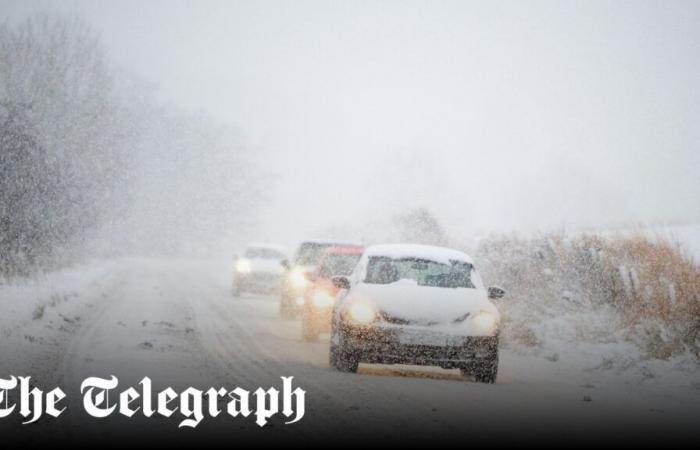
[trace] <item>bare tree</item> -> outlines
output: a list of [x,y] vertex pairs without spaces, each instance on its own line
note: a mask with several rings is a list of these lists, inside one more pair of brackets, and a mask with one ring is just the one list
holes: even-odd
[[[110,194],[120,160],[118,137],[110,126],[109,117],[114,108],[111,70],[97,36],[86,23],[78,19],[69,19],[41,14],[30,18],[12,29],[7,24],[0,26],[0,99],[6,107],[2,146],[4,161],[2,184],[12,191],[12,203],[3,205],[5,223],[14,225],[12,229],[24,228],[23,237],[11,233],[4,236],[5,241],[20,239],[14,245],[14,251],[25,254],[44,255],[64,253],[98,221],[104,211],[99,202]],[[25,264],[34,265],[38,258],[24,258]],[[9,193],[2,201],[10,201]]]
[[440,224],[430,211],[425,208],[416,208],[405,213],[399,214],[394,217],[394,224],[399,233],[402,241],[407,242],[446,246],[448,240]]
[[0,25],[0,101],[4,108],[0,115],[0,148],[3,164],[0,182],[4,192],[1,198],[3,274],[24,273],[34,267],[48,267],[64,264],[84,251],[87,243],[103,242],[101,249],[132,249],[146,245],[160,250],[180,247],[185,240],[203,241],[215,239],[250,224],[255,202],[261,192],[258,174],[237,137],[228,127],[216,125],[201,116],[168,111],[158,104],[141,82],[114,70],[97,34],[82,19],[38,14],[16,26]]

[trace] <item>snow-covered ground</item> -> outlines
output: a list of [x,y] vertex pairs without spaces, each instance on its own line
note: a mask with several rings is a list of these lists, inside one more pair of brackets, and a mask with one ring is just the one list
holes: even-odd
[[[407,366],[362,365],[358,375],[334,372],[327,366],[328,341],[302,342],[299,322],[279,319],[276,297],[248,295],[235,300],[230,294],[230,262],[214,260],[127,258],[113,261],[97,260],[24,282],[0,286],[1,374],[31,375],[41,387],[62,386],[74,403],[65,416],[42,424],[62,436],[107,438],[163,435],[175,440],[216,436],[239,439],[243,436],[269,443],[314,440],[353,440],[384,439],[391,442],[432,438],[513,440],[513,435],[540,439],[572,437],[595,440],[634,433],[635,439],[677,435],[690,429],[700,415],[700,381],[696,365],[687,359],[628,364],[608,363],[601,356],[601,347],[635,361],[634,348],[617,344],[614,333],[606,333],[593,341],[571,335],[570,316],[548,324],[545,334],[552,343],[544,350],[526,352],[503,349],[498,383],[492,386],[465,381],[454,371]],[[252,419],[222,419],[185,432],[177,431],[176,420],[118,421],[112,427],[85,417],[78,403],[78,386],[83,377],[116,374],[125,387],[148,375],[158,387],[217,386],[254,388],[279,385],[279,377],[291,375],[307,392],[307,414],[299,424],[257,428]],[[21,429],[28,439],[46,439],[47,433],[32,433],[31,426],[5,420],[0,426]],[[600,323],[601,315],[574,319],[591,322],[591,333],[608,328],[612,324]]]

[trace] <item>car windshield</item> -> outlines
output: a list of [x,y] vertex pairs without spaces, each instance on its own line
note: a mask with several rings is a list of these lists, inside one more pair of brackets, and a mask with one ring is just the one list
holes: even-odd
[[245,258],[258,259],[269,259],[280,260],[285,258],[285,255],[281,252],[274,249],[266,248],[250,247],[252,248],[247,248],[244,254]]
[[334,244],[326,244],[307,242],[301,245],[294,262],[298,265],[314,265],[318,264],[326,249]]
[[319,276],[326,278],[330,278],[334,276],[347,276],[351,274],[361,255],[359,254],[329,254],[324,259],[319,271]]
[[393,259],[388,257],[377,256],[369,258],[366,276],[364,282],[372,284],[390,284],[403,279],[414,280],[418,285],[423,286],[450,288],[475,288],[472,278],[472,265],[462,261],[452,261],[448,264],[424,259],[410,258]]

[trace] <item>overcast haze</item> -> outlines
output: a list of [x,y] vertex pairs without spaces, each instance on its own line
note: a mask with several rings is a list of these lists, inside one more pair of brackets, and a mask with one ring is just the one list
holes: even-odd
[[[266,206],[265,237],[282,239],[346,221],[358,214],[399,211],[409,206],[428,206],[452,233],[548,229],[562,227],[609,227],[641,222],[694,221],[700,220],[700,127],[700,2],[222,2],[124,1],[2,2],[2,14],[9,21],[21,20],[33,12],[47,10],[82,16],[99,32],[112,57],[124,69],[153,83],[163,102],[233,124],[277,181]],[[294,222],[280,235],[279,224]]]

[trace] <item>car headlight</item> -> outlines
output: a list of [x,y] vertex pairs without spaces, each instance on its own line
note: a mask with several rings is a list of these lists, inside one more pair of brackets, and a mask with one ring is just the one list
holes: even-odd
[[316,307],[321,308],[327,307],[332,305],[335,301],[334,297],[327,292],[323,291],[318,291],[313,296],[313,302]]
[[348,310],[350,318],[355,322],[361,324],[368,324],[372,322],[377,318],[377,314],[376,310],[372,305],[362,302],[351,304]]
[[248,273],[251,271],[251,267],[250,262],[246,259],[239,259],[236,265],[236,270],[240,273]]
[[301,288],[307,285],[307,279],[304,273],[301,269],[293,269],[289,275],[289,280],[294,287]]
[[497,327],[498,322],[496,317],[493,313],[486,311],[482,311],[475,315],[473,319],[475,324],[482,332],[487,333],[491,333],[495,331]]

